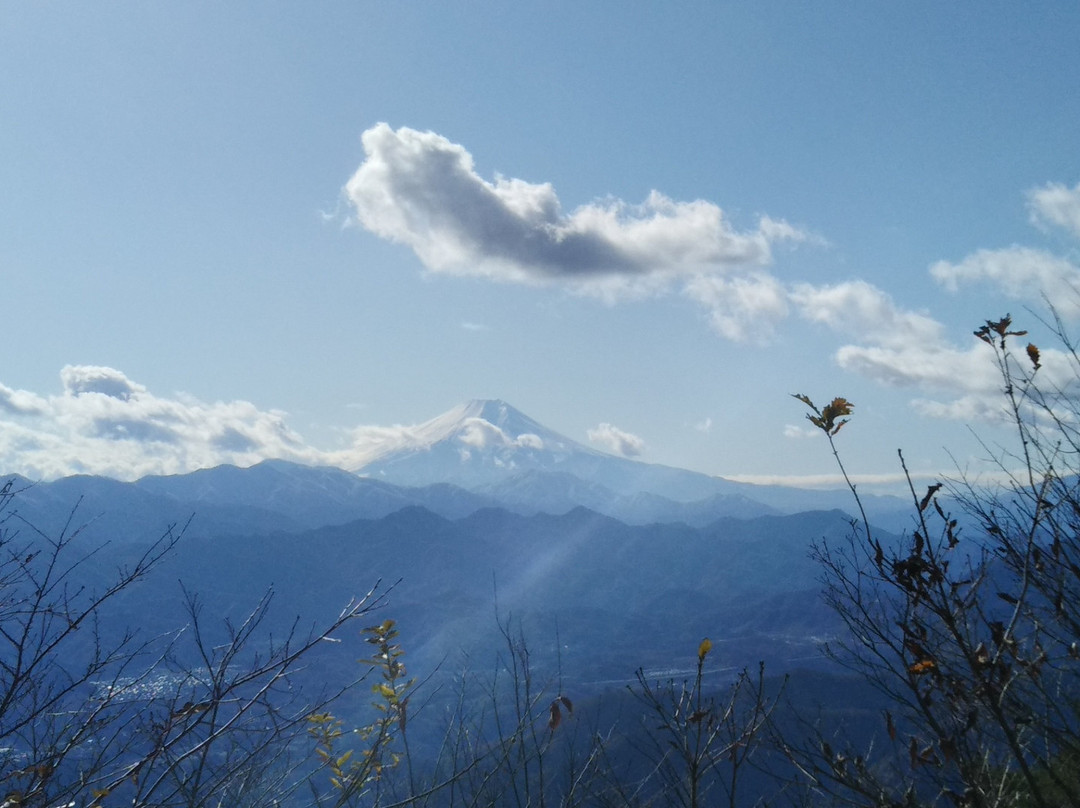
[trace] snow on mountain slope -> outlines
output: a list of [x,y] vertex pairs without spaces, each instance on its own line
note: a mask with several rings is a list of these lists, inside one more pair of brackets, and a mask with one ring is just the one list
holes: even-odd
[[684,470],[638,462],[600,452],[549,429],[501,400],[473,400],[416,427],[398,429],[387,441],[373,447],[361,464],[351,469],[360,475],[401,485],[420,486],[446,481],[470,490],[502,483],[522,473],[538,471],[571,474],[589,483],[599,484],[623,495],[649,491],[685,503],[722,493],[730,493],[736,486],[728,481]]
[[563,454],[572,450],[590,452],[594,451],[548,429],[501,400],[471,400],[419,425],[407,427],[374,428],[367,436],[369,444],[355,472],[386,460],[428,451],[447,441],[455,445],[466,462],[474,452],[487,453],[518,449],[545,450]]

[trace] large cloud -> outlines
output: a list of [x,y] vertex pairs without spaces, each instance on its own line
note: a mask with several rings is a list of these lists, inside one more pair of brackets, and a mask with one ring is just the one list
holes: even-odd
[[770,263],[772,242],[805,240],[805,233],[785,222],[762,217],[756,229],[741,231],[732,226],[718,206],[706,201],[677,202],[654,190],[639,206],[612,199],[586,204],[566,214],[552,186],[498,176],[490,183],[476,172],[471,154],[438,134],[377,124],[362,135],[366,158],[344,189],[362,226],[382,237],[410,246],[429,270],[523,282],[562,282],[577,289],[611,296],[625,291],[640,292],[664,288],[672,278],[759,268]]
[[114,368],[94,366],[67,366],[61,371],[62,393],[48,397],[0,386],[0,407],[6,417],[0,421],[0,458],[4,472],[18,472],[34,478],[51,478],[76,473],[90,473],[130,479],[153,473],[179,473],[226,463],[249,465],[271,456],[310,463],[320,457],[286,426],[283,412],[263,411],[246,401],[206,403],[184,396],[171,399],[158,397]]

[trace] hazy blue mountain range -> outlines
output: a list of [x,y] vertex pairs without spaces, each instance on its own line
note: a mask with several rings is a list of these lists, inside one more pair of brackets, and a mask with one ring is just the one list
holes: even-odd
[[[224,466],[183,475],[146,477],[131,484],[83,475],[35,485],[21,479],[20,509],[28,520],[53,533],[62,527],[71,507],[79,500],[81,520],[91,520],[90,534],[121,541],[140,537],[150,524],[182,523],[195,513],[192,530],[201,534],[271,530],[296,531],[353,520],[379,518],[406,507],[421,506],[447,518],[458,518],[482,508],[500,507],[519,514],[563,513],[580,506],[631,524],[667,522],[702,526],[724,516],[745,517],[839,508],[851,512],[852,500],[848,491],[814,491],[739,483],[690,471],[634,461],[594,450],[547,429],[502,401],[473,401],[416,428],[407,441],[397,440],[371,450],[369,461],[355,471],[309,467],[273,459],[246,469]],[[875,523],[898,531],[907,527],[911,505],[898,498],[866,496],[863,501]]]
[[[598,688],[615,680],[628,680],[638,666],[657,671],[691,665],[700,639],[709,635],[717,646],[716,665],[737,668],[765,659],[780,670],[820,662],[818,644],[837,628],[820,598],[817,566],[808,553],[813,541],[842,539],[848,530],[848,517],[837,511],[719,520],[701,529],[681,524],[629,525],[582,508],[560,515],[525,516],[487,508],[452,521],[417,506],[377,519],[362,520],[305,531],[186,537],[154,576],[121,599],[123,613],[139,614],[142,629],[161,634],[183,623],[181,582],[199,592],[208,614],[238,623],[269,587],[275,589],[274,626],[278,635],[299,615],[308,621],[326,618],[379,581],[390,590],[383,614],[398,620],[415,671],[457,670],[466,654],[485,669],[493,664],[500,618],[522,626],[539,666],[552,671],[560,654],[564,674],[579,689]],[[325,665],[345,675],[361,653],[356,637],[327,651]],[[108,557],[105,568],[136,553],[138,544],[127,544]]]
[[[172,525],[190,524],[185,538],[156,581],[136,588],[130,610],[164,632],[183,618],[175,608],[146,607],[183,581],[214,605],[211,613],[236,616],[273,584],[284,614],[312,619],[329,614],[377,581],[396,582],[389,609],[412,630],[413,652],[431,663],[465,649],[490,647],[499,615],[522,620],[553,649],[555,626],[583,681],[630,675],[637,666],[656,666],[693,652],[703,633],[731,646],[730,664],[808,657],[831,623],[818,598],[817,570],[807,555],[811,542],[846,532],[850,518],[833,504],[851,505],[849,495],[753,486],[600,453],[553,432],[501,401],[475,401],[413,430],[407,442],[384,446],[357,472],[270,460],[246,469],[224,466],[184,475],[147,477],[129,484],[99,477],[72,477],[46,483],[17,480],[21,490],[8,526],[32,525],[50,537],[79,526],[87,547],[110,546],[94,563],[106,571]],[[904,510],[903,501],[873,497],[867,502],[886,525]]]

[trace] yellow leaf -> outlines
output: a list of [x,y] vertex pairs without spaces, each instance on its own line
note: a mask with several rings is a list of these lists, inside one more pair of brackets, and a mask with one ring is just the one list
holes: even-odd
[[700,642],[698,652],[699,662],[704,660],[705,656],[709,653],[712,647],[711,640],[707,637]]

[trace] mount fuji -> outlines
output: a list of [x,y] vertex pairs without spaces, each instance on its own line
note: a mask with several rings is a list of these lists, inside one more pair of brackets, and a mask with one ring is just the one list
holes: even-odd
[[502,400],[472,400],[414,428],[391,442],[374,447],[362,464],[350,470],[362,476],[404,486],[418,487],[447,482],[471,490],[487,490],[514,481],[555,475],[575,477],[579,484],[597,485],[624,497],[649,493],[679,502],[692,502],[719,495],[735,494],[743,486],[705,474],[627,459],[593,449],[545,427]]
[[[721,515],[745,518],[769,514],[852,507],[849,490],[814,490],[743,483],[683,469],[629,459],[593,449],[548,428],[502,400],[472,400],[422,424],[390,430],[392,436],[375,442],[362,458],[348,470],[361,477],[412,489],[448,484],[492,500],[519,513],[563,513],[578,505],[636,524],[679,520],[702,525]],[[863,494],[866,510],[884,526],[901,530],[907,526],[909,503],[895,497]]]

